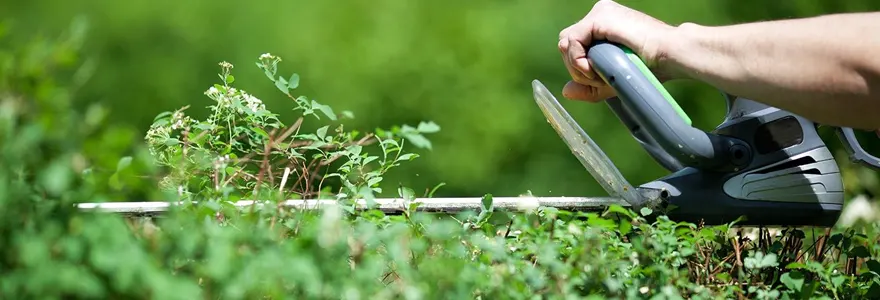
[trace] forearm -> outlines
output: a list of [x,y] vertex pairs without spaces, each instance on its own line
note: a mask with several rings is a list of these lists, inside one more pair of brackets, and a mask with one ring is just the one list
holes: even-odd
[[862,13],[713,27],[685,24],[675,29],[672,37],[665,42],[662,63],[684,76],[704,81],[734,95],[752,99],[796,113],[823,124],[869,129],[880,128],[880,37],[880,13]]

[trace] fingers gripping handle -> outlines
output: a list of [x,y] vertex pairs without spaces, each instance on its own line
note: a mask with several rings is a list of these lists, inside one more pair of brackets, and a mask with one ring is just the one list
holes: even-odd
[[751,149],[747,144],[740,140],[703,131],[691,126],[691,121],[638,57],[633,54],[626,47],[603,41],[592,43],[587,54],[597,74],[615,90],[622,103],[621,107],[612,108],[621,120],[634,119],[641,128],[630,127],[631,132],[635,129],[645,130],[655,141],[657,145],[682,165],[704,169],[725,170],[732,170],[746,165],[751,158]]

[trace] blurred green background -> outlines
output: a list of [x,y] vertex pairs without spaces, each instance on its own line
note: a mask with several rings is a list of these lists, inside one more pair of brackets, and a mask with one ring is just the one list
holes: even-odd
[[[217,81],[218,61],[228,61],[235,65],[236,85],[261,97],[270,109],[293,121],[290,104],[252,63],[266,51],[283,57],[280,73],[298,72],[302,78],[299,93],[332,106],[336,111],[351,110],[357,117],[345,127],[365,130],[405,123],[415,125],[424,119],[439,123],[442,132],[431,136],[435,149],[421,152],[422,158],[398,168],[386,177],[386,192],[393,193],[398,182],[422,192],[442,182],[447,183],[434,196],[516,195],[530,190],[535,195],[601,195],[602,191],[543,118],[531,95],[530,80],[539,79],[558,95],[568,78],[556,48],[558,32],[587,14],[594,1],[408,1],[400,0],[354,1],[125,1],[96,0],[66,1],[7,0],[0,2],[0,16],[19,35],[43,34],[54,37],[79,16],[85,17],[91,26],[85,48],[96,72],[80,91],[79,108],[97,100],[112,108],[112,122],[145,132],[156,113],[192,104],[191,114],[202,116],[210,100],[201,93]],[[674,24],[686,21],[715,25],[841,12],[880,10],[880,0],[824,0],[774,1],[754,0],[636,0],[619,2]],[[564,101],[566,107],[634,184],[666,174],[633,140],[605,106]],[[710,130],[721,121],[725,110],[720,94],[713,88],[697,82],[677,82],[666,85],[700,128]],[[826,140],[838,150],[838,140]]]

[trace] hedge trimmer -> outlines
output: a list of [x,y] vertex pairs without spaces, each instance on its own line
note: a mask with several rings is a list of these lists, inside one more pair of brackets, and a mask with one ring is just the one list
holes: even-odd
[[[609,195],[600,197],[493,197],[491,206],[500,209],[531,209],[541,205],[569,210],[602,210],[611,205],[627,206],[635,209],[648,208],[677,221],[700,222],[707,225],[728,223],[740,219],[739,225],[813,226],[830,227],[836,223],[844,203],[844,192],[841,174],[832,154],[817,132],[818,124],[795,114],[751,100],[724,93],[728,112],[722,123],[709,133],[693,127],[691,121],[638,56],[625,47],[607,42],[596,42],[588,49],[588,56],[600,77],[616,91],[617,96],[605,100],[612,111],[654,160],[671,173],[665,176],[638,186],[631,185],[592,139],[574,120],[539,80],[532,81],[535,100],[549,122],[578,159]],[[414,202],[419,203],[416,210],[432,212],[453,212],[486,208],[486,197],[455,198],[375,199],[377,209],[390,213],[402,211]],[[165,202],[80,203],[80,209],[128,213],[160,213],[167,210],[172,204]],[[852,129],[839,127],[835,130],[853,161],[880,170],[880,160],[862,149]],[[290,200],[281,204],[285,206],[310,209],[335,204],[334,200]],[[252,201],[241,201],[236,206],[254,205]]]

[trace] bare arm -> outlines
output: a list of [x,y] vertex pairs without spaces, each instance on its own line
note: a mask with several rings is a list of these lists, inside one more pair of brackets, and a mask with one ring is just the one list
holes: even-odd
[[724,26],[705,26],[689,23],[673,26],[610,0],[599,0],[583,19],[560,32],[559,49],[572,80],[562,91],[567,98],[593,102],[601,101],[614,95],[614,91],[599,79],[588,62],[584,46],[596,39],[603,39],[624,44],[635,51],[661,77],[666,79],[691,78],[706,82],[731,94],[751,99],[793,112],[823,124],[873,130],[880,128],[880,12],[839,14],[808,18],[761,22]]
[[730,93],[791,111],[820,123],[866,129],[880,129],[880,13],[852,13],[797,19],[712,27],[686,23],[669,32],[671,37],[663,40],[658,61],[679,75],[704,81]]

